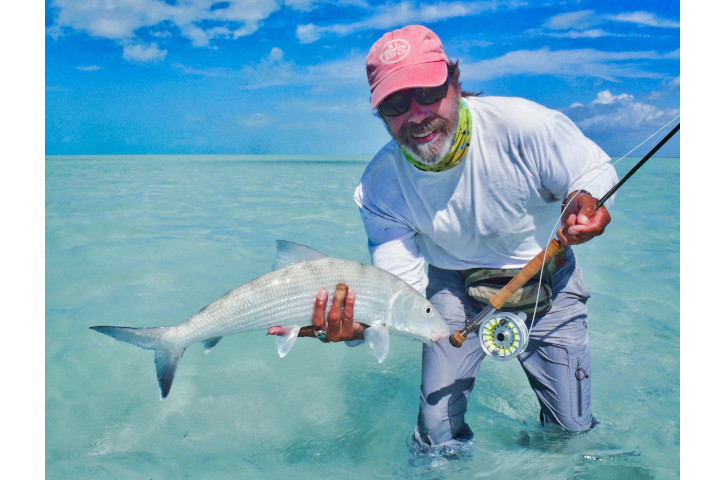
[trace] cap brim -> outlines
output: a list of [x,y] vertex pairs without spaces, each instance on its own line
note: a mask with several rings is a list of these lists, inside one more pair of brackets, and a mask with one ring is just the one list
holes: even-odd
[[384,79],[377,85],[372,93],[371,100],[371,110],[376,109],[381,102],[388,96],[398,91],[410,88],[433,87],[441,85],[445,82],[448,74],[447,69],[447,65],[445,61],[436,61],[427,63],[408,66],[400,69],[394,72]]

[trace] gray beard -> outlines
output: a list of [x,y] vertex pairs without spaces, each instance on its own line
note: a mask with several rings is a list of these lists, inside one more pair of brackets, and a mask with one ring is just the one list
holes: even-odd
[[440,142],[436,142],[442,147],[438,148],[437,145],[431,145],[430,142],[422,145],[414,145],[414,151],[411,151],[411,146],[407,145],[401,145],[402,148],[415,159],[422,164],[432,167],[440,163],[451,148],[455,135],[455,131],[451,131],[445,132]]
[[[388,131],[398,144],[402,148],[417,161],[424,165],[432,167],[440,163],[443,159],[450,149],[453,143],[459,120],[459,111],[456,109],[454,117],[449,123],[439,117],[415,126],[413,125],[405,127],[401,130],[400,135],[394,135],[388,127]],[[412,133],[426,131],[430,126],[434,126],[443,132],[442,137],[434,142],[428,142],[424,144],[418,144],[413,140]]]

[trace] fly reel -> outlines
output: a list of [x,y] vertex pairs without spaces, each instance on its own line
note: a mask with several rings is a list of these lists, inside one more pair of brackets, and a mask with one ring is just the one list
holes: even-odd
[[518,314],[506,312],[495,312],[487,318],[480,328],[479,333],[479,340],[482,348],[486,355],[495,360],[509,360],[514,358],[524,351],[527,346],[529,338],[529,331],[525,324],[526,314],[522,312]]

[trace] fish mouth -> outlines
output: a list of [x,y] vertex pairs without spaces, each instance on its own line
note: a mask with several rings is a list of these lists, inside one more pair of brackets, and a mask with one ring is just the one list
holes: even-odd
[[434,332],[431,336],[431,341],[434,343],[448,337],[448,332]]

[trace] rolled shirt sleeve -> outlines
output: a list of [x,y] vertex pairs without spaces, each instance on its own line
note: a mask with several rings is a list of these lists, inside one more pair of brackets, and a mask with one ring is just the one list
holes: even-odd
[[498,268],[520,268],[545,247],[560,224],[560,202],[573,190],[584,189],[599,199],[617,182],[617,176],[608,155],[582,133],[570,119],[563,114],[524,99],[499,97],[472,97],[466,99],[473,121],[470,147],[464,160],[456,167],[440,172],[421,171],[407,162],[393,140],[383,147],[369,163],[354,194],[368,237],[368,245],[373,264],[398,276],[422,293],[427,286],[426,263],[445,269],[458,270],[481,267]]
[[396,275],[424,295],[428,282],[425,270],[425,261],[416,240],[416,232],[402,222],[393,218],[380,209],[366,201],[362,184],[356,189],[354,198],[359,207],[368,238],[368,246],[371,256],[374,265]]
[[[558,198],[564,199],[567,194],[574,190],[586,190],[596,198],[601,198],[616,184],[618,177],[608,155],[592,141],[585,136],[568,117],[559,112],[550,110],[552,117],[545,135],[545,155],[534,158],[542,159],[539,167],[543,186]],[[604,205],[610,209],[614,198],[610,197]]]

